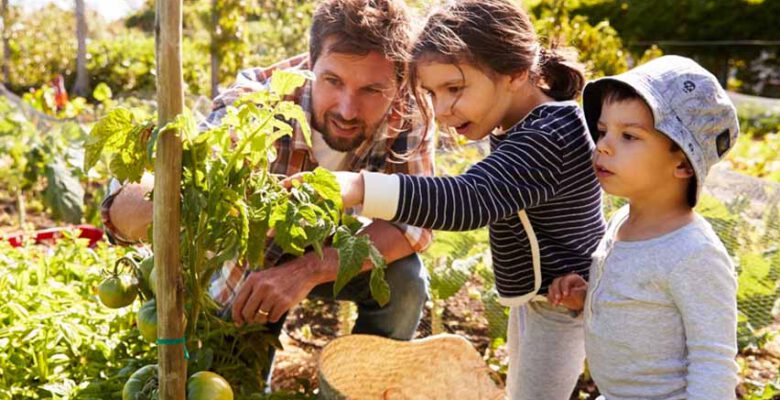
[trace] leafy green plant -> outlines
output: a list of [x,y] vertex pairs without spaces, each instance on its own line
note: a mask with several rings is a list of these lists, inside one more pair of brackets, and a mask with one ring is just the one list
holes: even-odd
[[0,179],[0,185],[16,195],[19,202],[20,222],[24,221],[25,198],[27,193],[41,196],[53,219],[73,223],[81,223],[83,212],[85,191],[80,181],[87,179],[75,165],[79,163],[80,153],[79,148],[86,134],[77,122],[67,122],[47,128],[40,130],[4,98],[0,98],[0,154],[0,161],[0,169],[3,173]]
[[362,225],[353,218],[343,215],[339,188],[332,173],[319,169],[307,174],[288,191],[281,185],[278,177],[268,172],[269,161],[275,157],[274,142],[292,133],[291,123],[298,124],[309,141],[309,130],[304,112],[298,105],[282,99],[304,83],[306,75],[278,70],[269,90],[249,94],[228,109],[219,127],[197,134],[193,118],[185,113],[166,126],[156,129],[151,121],[138,119],[131,110],[115,109],[94,125],[87,142],[84,169],[89,171],[102,157],[107,161],[111,173],[121,180],[137,181],[153,165],[155,142],[160,135],[179,134],[183,144],[181,195],[181,259],[186,290],[187,339],[192,355],[190,371],[213,370],[226,377],[239,393],[248,394],[259,391],[262,386],[258,372],[267,368],[267,352],[269,345],[278,345],[277,337],[266,333],[263,325],[237,327],[220,316],[220,307],[207,293],[212,275],[229,260],[246,264],[250,270],[266,269],[264,244],[269,233],[273,231],[274,241],[288,254],[299,256],[310,249],[322,256],[322,247],[330,238],[339,255],[339,272],[334,287],[336,293],[358,273],[366,259],[373,263],[370,282],[371,293],[381,305],[389,300],[389,288],[384,279],[385,262],[366,236],[356,235]]
[[780,133],[769,133],[753,137],[747,136],[739,140],[727,157],[727,161],[734,170],[748,175],[766,179],[776,182],[780,182],[780,161],[777,156],[780,152]]
[[738,328],[738,342],[740,350],[748,348],[760,348],[771,338],[771,334],[763,329],[772,323],[779,314],[777,307],[780,291],[778,285],[780,277],[780,257],[777,253],[776,239],[780,233],[780,227],[777,223],[778,203],[773,204],[761,220],[757,220],[749,214],[750,199],[744,196],[738,196],[729,203],[723,203],[712,197],[704,195],[696,209],[710,222],[737,266],[738,280],[737,300],[739,313]]
[[67,118],[74,118],[84,112],[86,108],[86,100],[81,97],[73,98],[59,105],[56,96],[55,90],[52,86],[44,85],[33,91],[25,93],[21,99],[37,110],[45,114],[58,118],[66,119]]
[[743,400],[774,400],[780,397],[780,381],[777,380],[763,384],[750,383],[746,385],[749,392],[740,398]]
[[126,377],[124,370],[137,368],[136,363],[148,362],[155,357],[149,346],[138,339],[138,332],[134,327],[133,307],[122,310],[114,310],[104,307],[97,301],[96,288],[101,278],[99,271],[124,255],[125,250],[100,244],[94,249],[87,248],[85,240],[67,236],[50,247],[30,245],[14,249],[4,241],[0,241],[0,399],[85,398],[94,399],[117,398]]

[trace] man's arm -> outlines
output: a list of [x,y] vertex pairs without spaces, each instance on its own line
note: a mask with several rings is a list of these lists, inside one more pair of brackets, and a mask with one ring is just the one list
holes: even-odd
[[[251,273],[241,288],[233,304],[232,315],[234,322],[240,325],[249,322],[263,323],[268,321],[275,322],[286,312],[305,298],[315,286],[324,283],[335,281],[339,270],[339,260],[337,250],[332,247],[325,247],[323,251],[323,260],[316,253],[311,252],[279,266]],[[414,253],[414,251],[401,230],[393,224],[383,221],[374,221],[361,232],[362,235],[368,235],[388,264]],[[368,261],[363,264],[363,271],[371,269],[372,263]]]

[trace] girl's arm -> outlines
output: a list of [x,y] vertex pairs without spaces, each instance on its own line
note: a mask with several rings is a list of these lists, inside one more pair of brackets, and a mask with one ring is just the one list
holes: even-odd
[[345,206],[363,203],[363,216],[389,220],[427,228],[454,231],[472,230],[495,222],[526,208],[547,202],[556,195],[562,176],[563,160],[561,144],[550,139],[551,135],[532,132],[518,132],[505,139],[498,149],[460,175],[452,177],[425,177],[400,174],[390,175],[363,172],[359,175],[339,175]]
[[685,331],[688,363],[687,386],[687,400],[708,399],[733,399],[738,381],[738,367],[735,361],[737,350],[737,341],[736,337],[737,317],[736,292],[737,283],[733,267],[724,249],[709,244],[704,248],[695,252],[688,257],[685,263],[676,268],[669,277],[670,290],[675,303],[681,313]]

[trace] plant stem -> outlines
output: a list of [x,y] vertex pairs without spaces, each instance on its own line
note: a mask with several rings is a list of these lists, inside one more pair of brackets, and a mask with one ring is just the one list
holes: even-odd
[[25,197],[23,192],[21,188],[17,188],[17,204],[19,216],[19,220],[20,228],[23,229],[26,224],[26,206]]

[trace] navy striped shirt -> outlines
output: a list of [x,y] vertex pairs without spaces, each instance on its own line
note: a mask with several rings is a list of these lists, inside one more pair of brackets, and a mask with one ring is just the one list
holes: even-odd
[[587,279],[592,254],[606,229],[601,206],[601,191],[592,167],[591,158],[594,145],[586,126],[582,112],[574,101],[543,104],[536,108],[523,120],[502,135],[490,135],[492,153],[460,175],[452,177],[423,177],[400,175],[400,193],[398,207],[394,221],[432,229],[454,231],[470,230],[489,225],[492,259],[498,293],[506,301],[534,291],[534,280],[530,245],[518,215],[518,210],[525,209],[538,239],[541,257],[542,283],[539,294],[545,294],[553,278],[572,272],[578,273]]

